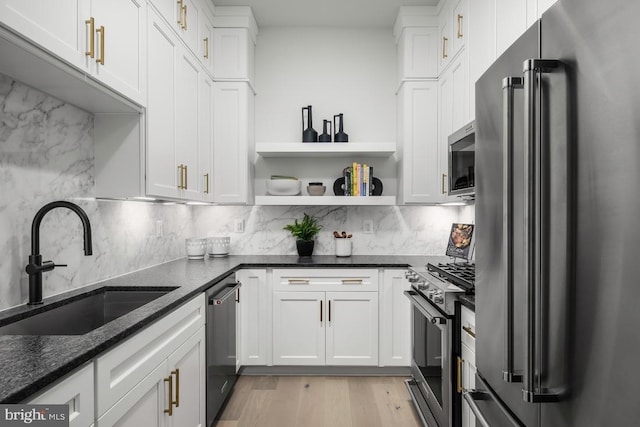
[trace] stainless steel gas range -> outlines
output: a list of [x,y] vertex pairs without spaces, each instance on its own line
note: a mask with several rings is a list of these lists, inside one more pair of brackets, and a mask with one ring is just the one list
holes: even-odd
[[472,293],[476,267],[471,263],[449,263],[447,264],[428,264],[423,268],[410,268],[404,275],[412,284],[411,289],[404,292],[412,304],[412,379],[406,382],[414,404],[425,426],[452,427],[460,425],[460,398],[454,395],[454,374],[453,365],[455,344],[459,341],[458,330],[459,321],[456,317],[456,302],[461,294]]

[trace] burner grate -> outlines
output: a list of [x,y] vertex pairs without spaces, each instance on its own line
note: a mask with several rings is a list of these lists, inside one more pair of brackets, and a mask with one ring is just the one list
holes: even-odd
[[456,285],[464,289],[468,292],[473,292],[475,283],[475,264],[471,263],[439,263],[437,266],[429,263],[427,266],[427,270],[435,273]]

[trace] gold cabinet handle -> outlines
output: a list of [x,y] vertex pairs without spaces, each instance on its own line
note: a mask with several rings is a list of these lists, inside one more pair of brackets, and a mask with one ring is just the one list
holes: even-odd
[[363,279],[342,279],[342,284],[363,284]]
[[177,367],[175,370],[170,373],[175,376],[175,391],[176,389],[175,395],[175,399],[174,403],[176,407],[179,407],[179,403],[180,397],[179,398],[180,390],[179,370]]
[[91,17],[87,20],[85,20],[85,24],[89,24],[89,36],[90,34],[89,41],[89,50],[85,52],[85,55],[94,58],[95,54],[95,48],[94,50],[95,42],[95,37],[94,33],[95,29],[95,21],[93,17]]
[[442,52],[442,58],[444,59],[448,57],[448,56],[446,52],[446,44],[448,40],[448,38],[447,37],[443,37]]
[[310,282],[310,280],[308,279],[296,278],[291,278],[287,280],[289,284],[309,284]]
[[169,407],[168,409],[164,409],[164,413],[166,413],[170,416],[172,416],[173,412],[173,379],[172,375],[168,376],[170,377],[164,378],[164,382],[168,382],[168,397]]
[[203,39],[205,45],[205,49],[204,58],[207,59],[209,58],[209,38],[207,37]]
[[209,175],[207,172],[205,175],[204,173],[205,183],[205,189],[204,193],[207,194],[209,193]]
[[179,17],[177,23],[180,24],[181,28],[183,25],[183,10],[184,12],[183,5],[183,0],[179,0],[177,1],[178,7]]
[[100,26],[95,32],[100,34],[100,54],[99,58],[96,59],[96,62],[102,64],[100,65],[104,65],[105,57],[105,28],[104,26]]
[[183,181],[182,164],[181,164],[177,166],[178,170],[178,174],[179,180],[177,187],[178,189],[182,189],[183,188],[182,181]]
[[457,17],[458,30],[457,31],[457,38],[459,39],[463,37],[462,30],[462,24],[463,16],[460,14],[458,14]]
[[457,359],[457,393],[461,394],[463,392],[462,379],[462,370],[463,360],[462,358],[458,356]]
[[187,190],[188,188],[188,170],[187,165],[184,165],[183,169],[184,173],[184,189]]
[[182,7],[184,11],[184,20],[182,28],[186,31],[187,29],[187,5],[183,5]]
[[471,336],[474,338],[476,338],[476,335],[472,328],[468,326],[464,326],[461,328]]
[[442,186],[442,194],[446,194],[445,184],[446,180],[447,174],[442,174],[442,183],[441,188]]

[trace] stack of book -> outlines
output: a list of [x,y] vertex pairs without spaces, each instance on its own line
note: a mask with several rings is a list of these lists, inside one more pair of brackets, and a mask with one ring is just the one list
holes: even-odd
[[345,191],[344,196],[372,196],[372,191],[373,167],[366,164],[360,164],[355,162],[343,170],[343,175],[345,179],[344,189]]

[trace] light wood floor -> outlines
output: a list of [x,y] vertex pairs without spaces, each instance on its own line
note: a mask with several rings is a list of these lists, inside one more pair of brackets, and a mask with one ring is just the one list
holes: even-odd
[[404,383],[405,377],[360,377],[240,376],[216,426],[221,427],[373,427],[420,426],[420,422],[414,408]]

